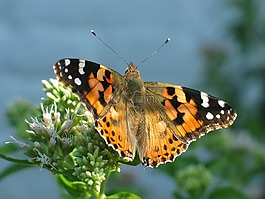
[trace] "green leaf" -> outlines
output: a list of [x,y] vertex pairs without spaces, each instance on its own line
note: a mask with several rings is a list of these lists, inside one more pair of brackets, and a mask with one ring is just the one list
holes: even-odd
[[126,192],[119,192],[121,193],[114,194],[106,197],[106,199],[141,199],[140,197],[134,194]]
[[22,164],[27,165],[36,165],[36,163],[32,163],[27,160],[23,160],[10,157],[5,155],[1,153],[0,154],[0,158],[4,159],[10,162]]
[[21,148],[21,147],[16,146],[18,145],[12,144],[5,144],[1,146],[0,147],[0,153],[4,154],[8,154],[16,152],[22,149]]
[[73,182],[68,181],[62,174],[57,174],[59,185],[60,185],[71,195],[76,197],[74,198],[89,198],[91,196],[87,190],[86,189],[86,185],[82,182],[79,181]]
[[230,187],[220,187],[222,188],[217,188],[209,195],[208,199],[224,199],[222,198],[229,199],[249,199],[246,195],[234,188]]

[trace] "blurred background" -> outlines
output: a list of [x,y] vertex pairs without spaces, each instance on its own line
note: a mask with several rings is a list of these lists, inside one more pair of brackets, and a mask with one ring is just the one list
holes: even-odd
[[[171,41],[157,54],[140,66],[141,75],[144,81],[159,81],[181,85],[205,91],[228,101],[238,111],[238,118],[232,128],[211,133],[190,146],[189,150],[171,164],[164,165],[155,170],[144,168],[141,164],[136,167],[126,166],[122,167],[122,171],[110,180],[108,188],[110,192],[117,189],[130,191],[144,198],[214,198],[217,194],[221,198],[265,198],[265,99],[265,0],[236,0],[216,1],[204,0],[198,1],[186,0],[150,1],[92,0],[88,1],[80,0],[71,1],[67,0],[46,1],[26,0],[0,0],[0,7],[0,110],[0,146],[10,139],[15,130],[10,125],[7,115],[9,109],[15,101],[24,101],[36,105],[40,103],[40,98],[44,96],[41,80],[55,77],[52,66],[57,60],[67,57],[82,58],[104,64],[124,75],[126,64],[90,34],[91,29],[129,62],[133,61],[136,65],[149,55],[169,37]],[[0,186],[1,198],[15,199],[52,198],[60,198],[60,192],[53,175],[44,169],[36,168],[27,169],[4,178],[1,173],[10,163],[0,159]]]

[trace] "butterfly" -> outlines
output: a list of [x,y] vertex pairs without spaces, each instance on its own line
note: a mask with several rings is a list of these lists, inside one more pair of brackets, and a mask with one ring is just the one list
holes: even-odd
[[152,168],[156,168],[161,164],[174,161],[176,157],[186,151],[190,143],[196,140],[210,131],[228,127],[235,121],[237,114],[233,108],[225,102],[215,97],[204,92],[176,85],[158,82],[145,82],[141,79],[139,69],[132,64],[129,64],[124,76],[113,70],[107,67],[97,63],[81,59],[74,59],[66,58],[58,61],[53,67],[58,80],[66,86],[71,88],[73,92],[77,94],[88,110],[93,114],[95,122],[94,124],[95,128],[108,145],[118,152],[121,158],[132,161],[137,153],[141,161],[144,165]]

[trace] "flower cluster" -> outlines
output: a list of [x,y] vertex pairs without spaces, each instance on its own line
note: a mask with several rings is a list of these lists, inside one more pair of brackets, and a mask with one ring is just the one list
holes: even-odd
[[50,170],[56,174],[63,174],[66,179],[70,178],[77,182],[82,182],[87,192],[98,193],[102,191],[102,184],[106,183],[109,173],[114,171],[118,171],[121,165],[118,153],[108,146],[91,125],[93,117],[83,106],[76,95],[66,88],[56,80],[50,78],[50,81],[42,81],[47,98],[43,98],[39,110],[39,116],[26,121],[30,129],[26,131],[28,136],[29,144],[22,143],[14,139],[19,144],[26,149],[25,154],[30,157],[29,161],[42,167]]
[[213,176],[212,175],[204,166],[200,165],[190,165],[182,169],[177,172],[176,179],[180,188],[181,191],[175,193],[177,198],[186,198],[182,196],[188,194],[190,198],[202,198],[202,196],[207,187],[211,186]]

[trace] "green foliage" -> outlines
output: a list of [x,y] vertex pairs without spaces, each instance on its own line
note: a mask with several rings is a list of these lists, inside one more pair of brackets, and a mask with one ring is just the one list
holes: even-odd
[[106,197],[106,199],[139,199],[141,198],[135,195],[135,194],[124,192],[119,192],[121,193],[114,194],[110,196]]
[[190,198],[200,198],[203,194],[205,189],[210,186],[210,185],[212,181],[212,175],[206,168],[201,165],[195,166],[196,165],[191,165],[187,167],[179,170],[176,174],[176,181],[178,182],[179,188],[179,189],[183,191],[179,192],[175,192],[176,198],[186,198],[181,194],[184,192],[188,193]]
[[247,197],[239,191],[231,187],[221,187],[216,189],[207,197],[210,199],[221,199],[225,198],[226,199],[248,199],[248,197]]

